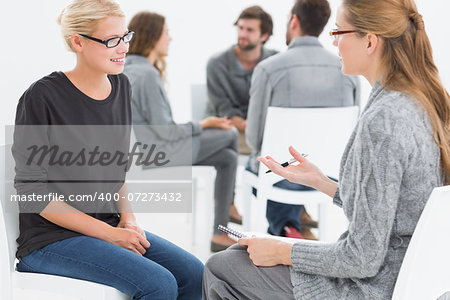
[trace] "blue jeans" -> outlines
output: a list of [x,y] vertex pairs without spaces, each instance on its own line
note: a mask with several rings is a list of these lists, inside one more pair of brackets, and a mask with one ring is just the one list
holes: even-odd
[[146,253],[142,256],[113,244],[94,238],[86,236],[78,236],[55,242],[33,252],[22,258],[17,267],[18,271],[50,274],[63,276],[95,282],[111,286],[130,296],[134,299],[146,300],[151,299],[201,299],[202,285],[203,263],[189,253],[168,241],[151,233],[146,232],[147,239],[151,244]]

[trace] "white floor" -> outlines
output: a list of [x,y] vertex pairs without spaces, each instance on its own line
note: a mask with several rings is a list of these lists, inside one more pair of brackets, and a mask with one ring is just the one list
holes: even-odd
[[[210,252],[210,240],[212,233],[213,211],[213,199],[206,198],[205,191],[206,181],[200,181],[196,206],[196,214],[197,216],[195,234],[192,234],[191,229],[192,215],[187,213],[137,213],[136,215],[139,225],[146,230],[163,237],[197,256],[201,261],[205,262],[213,253]],[[346,220],[341,209],[333,205],[330,197],[330,204],[327,209],[327,216],[325,238],[326,241],[335,241],[346,228],[347,224]],[[62,299],[61,296],[46,294],[40,294],[22,291],[18,293],[16,299],[22,299],[51,300]],[[240,185],[237,184],[235,202],[238,208],[242,212],[244,200],[241,196]],[[313,218],[317,219],[317,207],[307,207],[308,211]],[[242,226],[230,223],[229,227],[242,231]],[[253,218],[258,217],[265,223],[265,216],[255,216],[253,213]],[[64,297],[64,299],[78,299],[76,297]],[[239,184],[240,176],[238,176],[238,182]],[[316,235],[318,231],[313,231]]]

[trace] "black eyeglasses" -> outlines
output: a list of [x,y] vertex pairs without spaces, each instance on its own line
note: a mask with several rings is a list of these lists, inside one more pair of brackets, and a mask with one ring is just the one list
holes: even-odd
[[341,35],[350,33],[359,32],[356,30],[350,30],[340,31],[337,29],[333,29],[333,30],[329,32],[329,35],[333,37],[333,39],[337,39],[339,35]]
[[123,42],[125,43],[129,43],[132,39],[134,35],[134,31],[130,31],[121,37],[116,37],[105,40],[103,40],[96,38],[83,34],[78,34],[81,36],[96,42],[103,44],[108,48],[112,48],[118,46],[121,40],[125,41]]

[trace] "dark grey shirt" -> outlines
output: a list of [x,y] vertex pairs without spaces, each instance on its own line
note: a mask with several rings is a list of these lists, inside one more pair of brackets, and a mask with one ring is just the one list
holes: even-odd
[[250,100],[247,121],[246,136],[248,145],[252,148],[253,152],[250,161],[251,169],[257,172],[258,164],[255,158],[259,153],[261,148],[267,111],[269,106],[282,107],[335,107],[360,105],[360,83],[358,77],[342,75],[341,65],[337,56],[324,49],[316,37],[306,36],[308,37],[299,37],[292,40],[286,52],[275,55],[258,64],[254,70],[250,92]]
[[[251,80],[253,69],[249,71],[245,70],[240,64],[234,52],[234,45],[227,50],[212,57],[207,64],[207,87],[209,100],[207,110],[208,115],[213,115],[221,117],[227,116],[229,118],[235,116],[239,116],[245,119],[247,118],[247,114],[249,99],[249,93]],[[279,52],[278,51],[269,49],[263,47],[261,56],[259,61],[261,61]]]
[[[54,72],[32,84],[21,97],[17,106],[16,117],[16,130],[14,138],[13,153],[16,164],[15,187],[18,195],[28,195],[32,194],[45,195],[51,192],[56,192],[60,195],[91,195],[95,192],[115,194],[120,189],[125,179],[125,171],[122,166],[114,170],[113,181],[101,181],[107,177],[107,167],[97,168],[89,168],[85,162],[77,166],[70,166],[65,168],[59,164],[51,165],[45,164],[26,164],[25,162],[29,156],[27,149],[30,131],[40,135],[34,138],[39,139],[40,145],[57,146],[64,146],[67,140],[71,140],[74,145],[86,143],[87,147],[95,145],[95,133],[91,139],[87,136],[80,136],[79,130],[70,131],[78,125],[88,125],[93,134],[99,126],[126,125],[113,128],[129,128],[131,121],[130,99],[131,93],[128,79],[123,74],[115,75],[108,75],[112,89],[110,95],[104,100],[94,100],[83,93],[69,80],[63,72]],[[81,234],[59,226],[38,215],[52,199],[48,197],[48,201],[19,202],[20,212],[32,210],[36,213],[20,213],[20,235],[17,241],[19,245],[16,256],[20,258],[51,243]],[[112,226],[117,226],[119,219],[117,213],[103,213],[107,211],[116,211],[114,201],[103,201],[99,200],[92,202],[65,202]],[[129,135],[117,130],[108,150],[112,153],[118,149],[123,153],[127,153],[129,142]],[[71,181],[74,174],[85,175],[82,179],[88,181],[84,184]],[[64,140],[55,128],[60,129],[66,127]],[[52,129],[31,131],[46,125],[53,125]],[[56,183],[51,183],[52,179],[57,179]],[[92,212],[93,207],[100,212]],[[63,170],[69,171],[66,175]]]
[[369,101],[345,149],[341,163],[338,189],[333,200],[336,205],[341,206],[349,224],[347,231],[335,243],[307,242],[300,241],[293,246],[291,253],[293,265],[290,270],[295,299],[390,299],[411,236],[433,188],[443,184],[440,174],[440,151],[433,138],[433,130],[426,111],[419,103],[404,94],[384,89],[380,84],[375,83]]

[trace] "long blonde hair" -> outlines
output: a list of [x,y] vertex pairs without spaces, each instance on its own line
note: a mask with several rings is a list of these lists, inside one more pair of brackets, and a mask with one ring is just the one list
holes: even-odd
[[450,184],[450,98],[439,77],[438,70],[433,61],[431,45],[425,30],[422,16],[418,13],[417,8],[413,0],[343,0],[346,20],[363,34],[368,33],[373,33],[382,38],[384,42],[382,61],[383,74],[380,82],[386,89],[402,92],[419,101],[427,111],[433,127],[434,140],[440,149],[441,157],[441,167],[444,184]]
[[61,30],[66,46],[70,51],[75,52],[70,41],[71,37],[74,33],[81,34],[91,35],[99,21],[110,16],[115,16],[124,17],[125,15],[116,1],[112,0],[75,0],[63,9],[57,20],[58,24],[61,26]]

